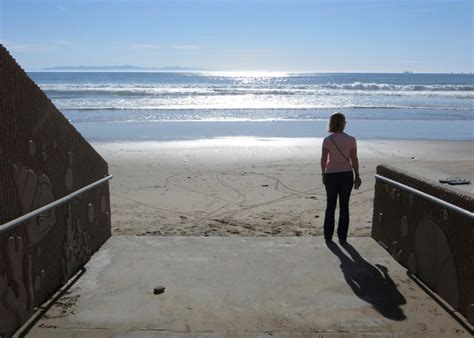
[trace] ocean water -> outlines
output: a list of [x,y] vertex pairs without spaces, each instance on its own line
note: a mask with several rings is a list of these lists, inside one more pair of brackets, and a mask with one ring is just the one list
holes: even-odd
[[103,72],[30,72],[30,76],[86,138],[93,140],[190,139],[230,136],[283,137],[321,137],[326,135],[326,126],[329,115],[335,111],[343,111],[348,119],[348,131],[360,138],[468,140],[474,140],[474,74],[335,74],[224,72],[157,73]]

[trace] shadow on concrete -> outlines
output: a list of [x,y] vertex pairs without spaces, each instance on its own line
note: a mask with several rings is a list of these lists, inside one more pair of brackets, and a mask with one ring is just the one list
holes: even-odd
[[406,303],[404,296],[400,293],[392,279],[391,279],[385,266],[377,264],[374,266],[361,257],[357,250],[351,245],[347,243],[340,245],[345,249],[349,256],[345,254],[337,244],[333,242],[328,242],[327,246],[340,260],[340,266],[346,281],[356,295],[363,300],[369,303],[381,314],[390,320],[399,321],[405,320],[406,316],[400,306]]
[[66,284],[59,289],[53,297],[40,307],[24,325],[17,330],[15,337],[22,338],[27,336],[31,330],[45,315],[56,303],[60,298],[68,292],[71,288],[80,278],[86,271],[85,267],[82,267],[79,271],[68,280]]

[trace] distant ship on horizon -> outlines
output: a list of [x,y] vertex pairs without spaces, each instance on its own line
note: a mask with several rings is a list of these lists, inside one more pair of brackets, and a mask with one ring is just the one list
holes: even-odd
[[413,72],[408,70],[406,70],[402,73],[405,74],[413,74]]

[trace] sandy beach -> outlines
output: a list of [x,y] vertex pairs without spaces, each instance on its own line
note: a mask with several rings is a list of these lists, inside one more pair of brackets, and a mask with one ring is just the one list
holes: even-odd
[[[111,186],[112,230],[114,235],[178,235],[201,236],[313,236],[322,234],[325,205],[325,190],[321,181],[319,165],[322,138],[231,138],[162,142],[116,142],[94,143],[94,147],[109,162],[109,170],[114,176]],[[437,141],[363,140],[358,142],[361,176],[363,183],[359,190],[352,190],[350,236],[369,236],[371,230],[375,166],[382,163],[408,168],[411,172],[437,180],[447,177],[459,176],[474,180],[474,150],[472,142]],[[473,194],[472,185],[457,187]]]

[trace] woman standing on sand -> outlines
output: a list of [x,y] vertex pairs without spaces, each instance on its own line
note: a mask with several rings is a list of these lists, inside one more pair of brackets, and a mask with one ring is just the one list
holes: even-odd
[[337,233],[341,245],[346,242],[349,224],[349,201],[353,184],[355,189],[358,189],[361,183],[357,153],[357,147],[355,138],[343,132],[346,124],[346,120],[344,114],[340,113],[335,113],[331,115],[329,122],[328,130],[331,134],[324,139],[322,146],[321,167],[323,184],[325,185],[327,198],[327,204],[324,223],[324,236],[326,241],[331,241],[334,230],[336,202],[339,196],[339,217]]

